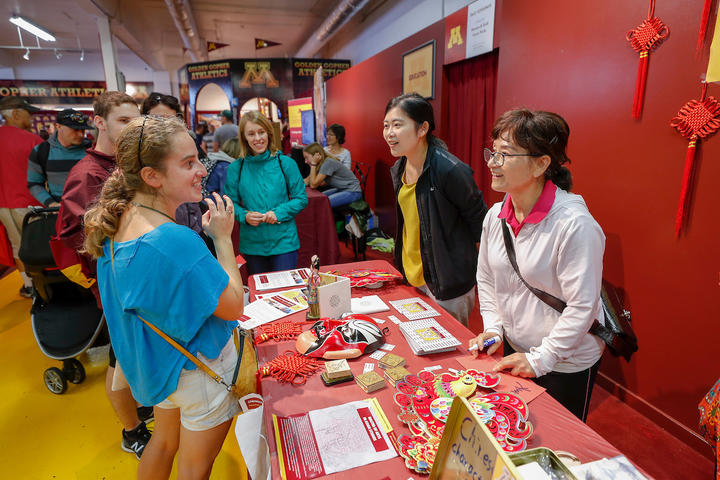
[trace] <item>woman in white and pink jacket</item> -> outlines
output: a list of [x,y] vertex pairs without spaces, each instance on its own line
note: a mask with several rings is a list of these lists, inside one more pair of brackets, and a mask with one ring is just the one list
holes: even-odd
[[[566,150],[570,129],[563,118],[555,113],[517,109],[503,113],[492,129],[493,150],[485,149],[485,159],[492,174],[492,189],[506,193],[505,199],[491,208],[484,220],[478,260],[477,279],[479,303],[485,330],[469,343],[491,355],[504,343],[504,357],[495,367],[495,371],[509,370],[512,375],[531,378],[584,422],[604,345],[601,339],[588,332],[594,321],[605,322],[600,298],[605,237],[601,228],[589,212],[581,196],[569,193],[572,183],[570,172],[563,164],[569,161]],[[558,299],[562,307],[553,307],[530,290],[528,286]],[[517,271],[510,260],[515,251]]]

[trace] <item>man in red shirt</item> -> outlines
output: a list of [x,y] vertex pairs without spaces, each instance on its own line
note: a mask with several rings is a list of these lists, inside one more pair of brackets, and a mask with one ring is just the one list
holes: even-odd
[[[84,238],[83,218],[87,207],[97,199],[105,182],[115,168],[115,142],[123,127],[140,114],[137,104],[133,98],[121,92],[107,91],[94,100],[94,123],[98,131],[97,144],[86,151],[86,156],[73,166],[66,179],[56,226],[56,236],[50,241],[56,263],[63,273],[73,281],[92,290],[100,307],[101,303],[96,281],[96,261],[86,254],[82,253]],[[123,426],[121,447],[126,451],[133,453],[140,458],[151,435],[142,420],[152,418],[152,407],[141,407],[136,409],[136,404],[128,385],[112,388],[115,369],[115,359],[111,347],[110,354],[110,364],[106,374],[106,392],[112,406]]]
[[4,226],[12,246],[13,256],[24,283],[20,290],[20,295],[27,298],[32,296],[32,282],[29,276],[24,273],[24,267],[18,256],[21,238],[22,223],[30,205],[38,205],[38,201],[28,191],[26,180],[29,154],[35,146],[43,142],[40,137],[30,132],[32,118],[30,112],[40,111],[22,98],[13,96],[7,96],[0,100],[0,113],[6,121],[0,129],[0,221]]

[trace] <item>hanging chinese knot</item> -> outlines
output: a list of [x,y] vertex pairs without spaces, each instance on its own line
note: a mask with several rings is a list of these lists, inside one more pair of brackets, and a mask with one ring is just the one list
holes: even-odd
[[655,0],[651,0],[647,19],[634,29],[628,31],[626,37],[633,47],[640,55],[633,104],[632,117],[638,120],[641,116],[647,76],[649,57],[650,51],[657,47],[669,34],[669,28],[658,18],[654,16]]
[[690,181],[692,175],[696,146],[699,139],[707,137],[711,135],[720,128],[720,104],[711,96],[706,98],[707,83],[703,83],[702,92],[700,100],[691,100],[685,104],[671,121],[670,125],[675,128],[683,135],[690,139],[687,149],[680,196],[676,217],[675,226],[676,235],[679,236],[684,224],[686,206]]

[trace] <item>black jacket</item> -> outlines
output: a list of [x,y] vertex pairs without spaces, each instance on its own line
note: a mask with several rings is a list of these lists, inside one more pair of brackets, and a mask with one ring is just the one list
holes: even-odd
[[[474,180],[471,168],[444,149],[430,145],[427,153],[426,160],[415,190],[420,226],[421,257],[425,281],[429,289],[438,300],[447,300],[466,294],[475,284],[478,251],[476,244],[480,242],[483,220],[488,209]],[[407,157],[401,157],[391,170],[396,199],[397,221],[397,231],[395,245],[395,265],[404,274],[402,263],[402,237],[404,221],[397,199],[401,186]]]

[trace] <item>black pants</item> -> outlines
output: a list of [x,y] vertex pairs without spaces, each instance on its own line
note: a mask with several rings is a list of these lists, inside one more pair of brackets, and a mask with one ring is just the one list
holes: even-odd
[[[543,376],[531,379],[537,384],[545,388],[548,393],[578,418],[584,422],[586,421],[591,395],[600,363],[601,359],[588,369],[573,373],[563,373],[553,371]],[[507,356],[516,352],[505,339],[504,344],[504,355]]]

